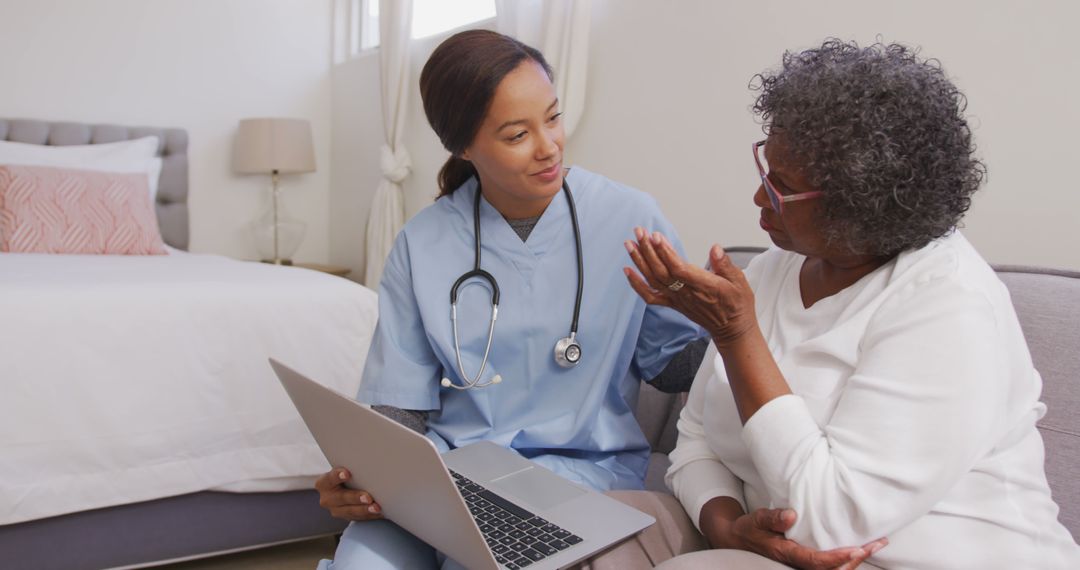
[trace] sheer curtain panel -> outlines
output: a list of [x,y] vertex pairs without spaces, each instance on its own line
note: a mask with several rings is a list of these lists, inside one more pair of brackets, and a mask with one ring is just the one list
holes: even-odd
[[409,92],[411,86],[409,61],[413,5],[412,0],[380,0],[379,11],[381,99],[385,140],[381,150],[380,164],[383,177],[376,191],[369,217],[366,236],[366,256],[365,285],[373,289],[377,289],[388,253],[398,232],[404,224],[404,203],[402,183],[410,173],[412,165],[410,156],[404,144],[403,139]]

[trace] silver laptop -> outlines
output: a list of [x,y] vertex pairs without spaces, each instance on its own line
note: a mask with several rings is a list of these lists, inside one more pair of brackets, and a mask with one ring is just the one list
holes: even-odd
[[547,469],[491,442],[479,442],[441,454],[429,439],[351,399],[308,378],[273,359],[269,360],[274,370],[330,464],[347,468],[352,476],[348,486],[369,491],[382,508],[384,516],[469,569],[554,569],[571,565],[655,523],[654,518],[595,491],[569,481]]

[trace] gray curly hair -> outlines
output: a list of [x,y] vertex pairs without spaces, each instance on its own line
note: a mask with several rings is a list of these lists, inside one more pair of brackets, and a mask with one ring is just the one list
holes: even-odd
[[780,134],[812,184],[822,189],[822,229],[829,243],[842,243],[851,253],[886,256],[922,246],[954,229],[970,206],[972,194],[979,188],[987,169],[975,156],[971,132],[963,115],[967,98],[947,79],[937,59],[919,60],[918,51],[896,44],[875,43],[867,48],[830,38],[817,48],[795,53],[785,52],[781,70],[756,75],[750,88],[761,92],[752,108],[761,118],[766,135]]

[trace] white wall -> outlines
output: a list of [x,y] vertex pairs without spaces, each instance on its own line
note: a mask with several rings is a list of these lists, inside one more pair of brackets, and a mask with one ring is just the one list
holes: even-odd
[[268,178],[232,174],[230,149],[238,120],[245,117],[276,116],[306,118],[312,121],[318,171],[313,174],[282,176],[283,200],[290,213],[308,223],[307,236],[295,258],[310,261],[328,261],[329,250],[331,0],[1,0],[0,17],[0,76],[5,78],[0,94],[0,116],[187,128],[190,138],[190,171],[191,251],[219,253],[247,259],[257,256],[247,225],[267,203]]
[[759,182],[748,146],[763,136],[749,109],[755,94],[746,88],[754,73],[777,66],[784,50],[813,47],[829,36],[871,44],[880,33],[884,41],[921,45],[926,56],[938,58],[969,100],[968,112],[981,156],[989,166],[989,176],[966,219],[965,234],[990,262],[1035,264],[1080,269],[1080,183],[1070,173],[1077,161],[1076,133],[1080,131],[1080,53],[1073,28],[1080,20],[1080,3],[1067,0],[1019,2],[911,0],[903,2],[852,0],[817,2],[762,0],[755,2],[717,2],[709,0],[594,0],[587,111],[570,144],[576,160],[589,168],[653,193],[678,227],[692,257],[703,260],[709,245],[767,245],[767,237],[757,226],[758,214],[750,199]]
[[335,66],[332,75],[331,185],[329,200],[331,233],[329,247],[330,258],[334,263],[351,268],[350,279],[362,280],[365,266],[365,239],[368,213],[380,176],[379,150],[382,142],[382,123],[380,111],[379,62],[376,52],[370,52]]
[[[1075,161],[1074,133],[1080,132],[1080,50],[1069,29],[1080,20],[1080,2],[1043,0],[1023,3],[1008,2],[912,0],[900,3],[839,0],[826,3],[766,0],[750,3],[707,0],[593,0],[587,112],[567,148],[568,160],[653,193],[679,229],[692,257],[702,260],[709,245],[768,245],[767,237],[757,226],[758,212],[750,200],[758,182],[748,145],[763,136],[749,109],[755,95],[746,87],[754,73],[777,66],[784,50],[812,47],[830,36],[870,43],[877,37],[922,46],[926,56],[940,58],[948,74],[969,97],[969,115],[981,156],[989,166],[989,177],[965,220],[965,233],[991,262],[1035,264],[1080,269],[1080,189],[1068,166]],[[345,184],[334,183],[334,201],[348,207],[335,213],[331,256],[362,270],[367,208],[378,180],[377,152],[381,134],[377,105],[377,58],[369,54],[335,69],[335,165],[345,155],[355,162]],[[415,83],[421,66],[442,36],[419,41],[413,51],[414,86],[407,140],[416,167],[405,185],[407,216],[430,203],[435,191],[434,175],[446,156],[424,120]],[[337,136],[354,125],[370,131]]]

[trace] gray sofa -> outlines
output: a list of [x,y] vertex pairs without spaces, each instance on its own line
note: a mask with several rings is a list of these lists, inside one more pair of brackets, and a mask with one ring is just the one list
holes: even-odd
[[[995,270],[1009,289],[1036,367],[1044,380],[1042,399],[1049,411],[1038,425],[1046,446],[1046,471],[1053,497],[1060,507],[1059,519],[1070,531],[1075,539],[1080,540],[1080,272],[1017,266],[996,266]],[[662,481],[670,462],[667,455],[674,447],[677,438],[676,423],[681,409],[686,400],[686,394],[665,394],[644,384],[638,405],[637,416],[653,448],[646,483],[648,489],[669,492]],[[744,267],[761,248],[732,248],[727,250],[737,264]]]

